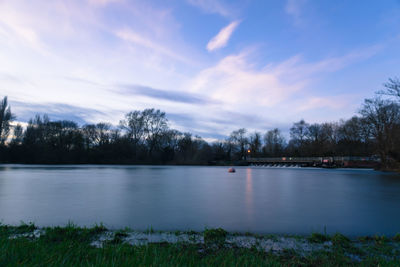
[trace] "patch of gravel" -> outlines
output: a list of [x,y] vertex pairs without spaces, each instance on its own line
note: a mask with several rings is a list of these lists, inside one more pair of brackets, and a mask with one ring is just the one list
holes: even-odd
[[[231,247],[246,248],[250,248],[254,247],[263,250],[267,252],[280,253],[284,252],[286,250],[293,250],[302,255],[308,254],[314,251],[330,249],[333,244],[329,241],[321,244],[311,243],[304,238],[278,237],[272,239],[270,238],[257,237],[244,235],[228,235],[225,242],[226,246]],[[137,246],[146,245],[152,243],[181,243],[181,242],[193,244],[204,244],[203,234],[190,234],[182,233],[178,234],[166,232],[156,233],[134,232],[128,232],[126,237],[121,238],[125,243]],[[114,232],[108,231],[98,236],[96,240],[91,243],[92,246],[101,247],[107,242],[113,240],[114,236]]]
[[[232,248],[254,248],[267,252],[271,252],[275,254],[280,254],[292,251],[302,256],[306,256],[316,251],[331,251],[333,246],[331,241],[327,241],[323,243],[313,243],[308,241],[306,237],[276,236],[253,236],[237,234],[228,234],[225,240],[225,246]],[[96,236],[91,243],[92,246],[100,248],[111,241],[115,240],[117,235],[118,241],[135,246],[141,246],[153,243],[172,243],[204,244],[203,233],[191,233],[153,232],[127,231],[125,232],[108,230]],[[400,260],[400,242],[389,242],[384,245],[392,248],[390,256],[384,255],[381,251],[373,249],[375,245],[374,241],[364,242],[354,240],[350,243],[354,248],[359,249],[368,253],[374,254]],[[38,238],[47,232],[43,229],[39,228],[29,232],[10,235],[9,239],[27,238],[33,240]],[[353,262],[357,262],[361,261],[360,255],[347,253]]]
[[29,239],[36,239],[38,238],[46,232],[42,229],[36,229],[31,232],[22,233],[18,234],[14,234],[9,236],[9,239],[28,238]]

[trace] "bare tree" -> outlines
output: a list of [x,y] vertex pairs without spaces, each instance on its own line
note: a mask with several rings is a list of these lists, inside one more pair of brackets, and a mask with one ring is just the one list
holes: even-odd
[[293,124],[293,125],[290,129],[290,136],[292,140],[294,140],[298,141],[301,146],[304,142],[306,138],[309,133],[309,127],[310,125],[303,120],[301,120],[298,122]]
[[263,150],[264,154],[268,155],[269,156],[277,156],[282,153],[283,150],[285,145],[285,139],[278,128],[274,128],[276,129],[270,130],[264,135],[264,145]]
[[23,127],[19,124],[18,124],[14,127],[12,136],[11,144],[16,145],[20,145],[22,142],[24,134]]
[[309,127],[311,126],[302,119],[298,122],[294,123],[292,127],[290,129],[290,135],[291,139],[289,143],[289,147],[291,151],[292,150],[294,154],[303,156],[303,155],[307,154],[306,150],[305,152],[307,139],[309,136]]
[[112,128],[111,124],[107,123],[98,123],[96,124],[92,124],[84,125],[82,129],[83,134],[85,141],[87,149],[88,148],[95,146],[99,146],[107,144],[110,142],[112,133],[111,128]]
[[385,90],[378,91],[377,94],[390,96],[394,96],[395,97],[400,101],[400,79],[396,77],[394,78],[389,78],[389,81],[386,83],[384,83]]
[[247,131],[245,128],[241,128],[241,129],[232,132],[229,138],[230,141],[233,146],[232,148],[235,149],[235,148],[239,150],[239,153],[240,159],[244,159],[246,155],[245,149],[246,151],[246,145],[248,144],[248,140],[246,136],[245,135]]
[[8,106],[8,101],[7,97],[4,97],[2,101],[0,103],[0,145],[4,145],[5,141],[6,141],[10,133],[11,126],[11,122],[15,119],[15,116],[11,113],[11,109],[9,105]]
[[250,151],[251,156],[257,156],[260,152],[262,145],[262,141],[261,134],[258,132],[253,132],[255,133],[251,134],[249,139]]
[[398,132],[400,121],[400,105],[391,101],[383,100],[380,98],[376,98],[372,99],[366,99],[360,112],[365,123],[369,126],[371,135],[376,140],[377,150],[380,156],[382,164],[384,168],[388,167],[389,161],[389,155],[395,147],[395,143],[399,139]]
[[151,156],[153,151],[160,143],[161,139],[164,132],[168,130],[168,126],[167,122],[166,113],[159,110],[151,109],[145,109],[142,113],[143,120],[144,126],[144,132],[146,136],[146,140],[148,144],[149,149],[149,153]]
[[125,115],[125,119],[120,121],[120,127],[127,132],[127,135],[129,139],[133,142],[135,146],[143,141],[144,136],[145,132],[144,118],[142,112],[137,110],[135,111],[129,112],[129,113]]

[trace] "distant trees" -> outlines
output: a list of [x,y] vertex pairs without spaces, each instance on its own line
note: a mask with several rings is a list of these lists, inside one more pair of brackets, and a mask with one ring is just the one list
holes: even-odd
[[165,133],[168,129],[168,121],[165,112],[161,112],[160,110],[150,109],[145,109],[142,113],[143,120],[144,124],[144,131],[148,147],[149,156],[151,157],[154,150],[161,148],[162,144],[161,140]]
[[271,156],[269,157],[281,156],[283,153],[286,147],[285,139],[278,128],[275,128],[275,129],[267,131],[267,132],[264,136],[264,142],[263,151],[264,155]]
[[120,127],[124,130],[126,131],[126,137],[136,146],[140,143],[141,143],[145,134],[145,131],[144,118],[141,111],[134,111],[130,112],[125,115],[125,119],[120,121]]
[[246,147],[248,143],[248,139],[246,135],[247,130],[245,128],[241,128],[232,132],[230,135],[228,142],[232,143],[231,144],[230,149],[232,150],[231,152],[236,160],[241,160],[245,158],[246,156],[246,152],[247,148]]
[[240,162],[248,157],[315,156],[362,156],[379,155],[383,168],[392,168],[400,163],[400,79],[390,79],[384,86],[385,90],[378,92],[377,97],[365,100],[359,111],[359,115],[339,122],[307,123],[304,119],[294,123],[289,132],[290,138],[288,143],[279,128],[269,130],[264,133],[258,132],[247,133],[245,127],[232,131],[228,138],[209,144],[200,137],[170,128],[165,112],[155,109],[135,110],[126,114],[117,127],[105,122],[80,126],[75,122],[66,120],[52,121],[45,115],[37,115],[29,121],[25,129],[20,125],[11,126],[11,122],[15,119],[8,104],[6,96],[0,103],[0,161],[7,162],[36,163],[113,163],[136,164],[222,164],[230,162]]
[[0,105],[0,145],[4,145],[4,144],[8,137],[10,133],[11,126],[11,122],[15,119],[15,116],[11,113],[11,109],[9,105],[8,106],[8,101],[7,97],[5,97],[1,100]]
[[251,134],[249,138],[249,142],[250,156],[255,157],[261,155],[262,143],[262,138],[260,133],[259,132],[255,132]]
[[373,150],[371,144],[370,136],[363,120],[360,117],[354,116],[350,119],[345,121],[343,120],[340,121],[337,130],[337,143],[336,150],[343,155],[352,155],[356,156],[369,155],[373,153]]
[[78,126],[75,122],[66,120],[56,121],[52,121],[45,115],[42,117],[38,115],[35,118],[30,120],[23,136],[21,144],[26,154],[25,161],[28,163],[35,163],[39,162],[48,163],[57,163],[61,162],[68,163],[73,163],[80,160],[80,155],[83,150],[84,145],[84,141],[82,133]]

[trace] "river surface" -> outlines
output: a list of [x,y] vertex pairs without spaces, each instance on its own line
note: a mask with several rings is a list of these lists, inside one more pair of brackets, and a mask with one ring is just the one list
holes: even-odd
[[309,234],[314,231],[340,232],[349,235],[381,234],[392,235],[400,231],[400,175],[392,173],[386,173],[368,170],[293,168],[236,167],[237,173],[227,173],[228,167],[166,166],[65,165],[61,166],[32,165],[0,165],[0,222],[7,224],[18,224],[22,221],[33,222],[40,226],[65,225],[69,220],[79,225],[91,226],[100,222],[111,228],[129,227],[133,229],[145,230],[151,227],[156,230],[202,230],[206,227],[221,227],[230,231],[265,233]]

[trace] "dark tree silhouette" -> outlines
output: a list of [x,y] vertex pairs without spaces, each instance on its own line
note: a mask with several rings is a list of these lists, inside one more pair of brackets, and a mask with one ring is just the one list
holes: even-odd
[[11,127],[11,123],[15,118],[15,116],[11,113],[11,109],[9,105],[8,106],[8,101],[7,97],[4,97],[0,103],[0,145],[4,145],[4,144],[8,137],[10,133]]
[[383,168],[399,168],[400,164],[400,114],[399,79],[389,79],[389,83],[384,85],[387,90],[379,92],[376,98],[366,99],[359,112],[359,116],[337,122],[314,123],[310,124],[302,120],[294,123],[290,130],[290,138],[288,144],[278,127],[268,131],[262,136],[258,131],[247,135],[247,129],[241,128],[232,132],[228,138],[209,144],[200,137],[170,129],[165,112],[153,109],[135,110],[126,114],[117,127],[105,122],[80,126],[76,122],[65,120],[51,121],[47,115],[37,115],[29,121],[25,130],[20,124],[11,128],[11,123],[15,118],[5,96],[0,103],[0,161],[18,163],[86,163],[129,164],[220,164],[243,163],[247,156],[254,157],[361,156],[379,155]]

